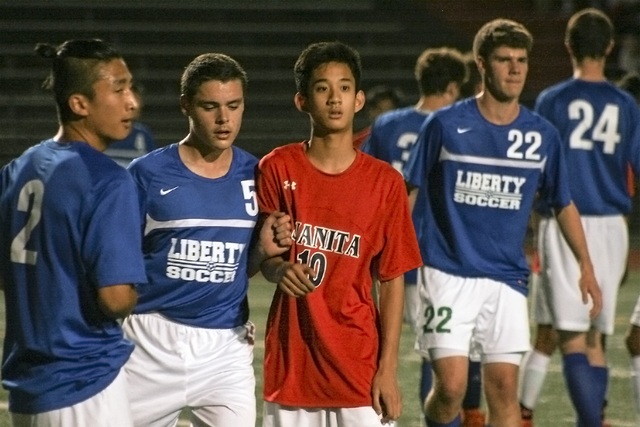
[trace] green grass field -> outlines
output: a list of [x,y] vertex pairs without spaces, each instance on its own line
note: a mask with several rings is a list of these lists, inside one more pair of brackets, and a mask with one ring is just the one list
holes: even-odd
[[[632,391],[629,375],[629,361],[623,342],[629,318],[640,289],[640,271],[633,271],[620,291],[615,334],[608,340],[608,352],[611,369],[611,375],[608,395],[609,405],[607,416],[613,427],[637,426],[634,413]],[[558,354],[553,359],[541,398],[535,413],[536,427],[567,427],[576,425],[572,407],[564,387]],[[413,333],[405,325],[401,343],[401,361],[399,374],[404,400],[404,410],[397,427],[424,427],[418,396],[419,369],[420,361],[413,349]],[[274,286],[267,283],[259,276],[251,281],[250,290],[251,320],[257,325],[258,333],[255,351],[255,360],[254,364],[257,378],[258,416],[257,426],[261,425],[262,402],[261,398],[264,325]],[[7,395],[4,390],[0,390],[0,427],[10,426],[6,403]],[[0,334],[4,335],[4,300],[0,304]],[[180,426],[189,426],[185,412],[181,418]]]

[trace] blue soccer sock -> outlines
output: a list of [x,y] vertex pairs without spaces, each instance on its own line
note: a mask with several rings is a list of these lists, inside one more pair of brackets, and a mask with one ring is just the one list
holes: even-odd
[[597,394],[598,385],[595,377],[593,369],[590,365],[586,356],[584,353],[571,353],[563,356],[563,372],[568,392],[578,416],[578,425],[586,427],[601,427],[601,422],[600,415],[602,407],[602,402]]
[[427,427],[461,427],[462,425],[461,418],[459,414],[454,420],[448,423],[439,423],[432,420],[431,420],[425,416],[425,420],[426,424]]
[[601,419],[603,414],[602,413],[604,409],[606,400],[606,395],[608,386],[609,374],[609,369],[606,367],[594,366],[592,368],[594,377],[596,381],[597,389],[597,397],[600,403],[601,413]]
[[467,390],[462,405],[463,409],[475,409],[480,407],[482,391],[482,386],[481,363],[470,361],[469,364]]
[[424,358],[422,360],[421,370],[420,391],[420,397],[421,407],[423,407],[426,399],[432,387],[433,375],[430,361]]

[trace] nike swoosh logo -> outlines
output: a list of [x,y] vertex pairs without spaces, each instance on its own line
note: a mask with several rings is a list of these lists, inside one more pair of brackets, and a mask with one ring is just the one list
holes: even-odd
[[463,134],[470,131],[473,128],[464,128],[458,127],[457,129],[457,133],[459,134]]
[[180,187],[178,186],[168,189],[161,189],[160,191],[160,195],[162,196],[166,195],[175,190]]

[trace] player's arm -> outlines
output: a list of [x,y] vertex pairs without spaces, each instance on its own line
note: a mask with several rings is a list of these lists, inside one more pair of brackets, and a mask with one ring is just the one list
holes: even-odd
[[399,346],[402,324],[404,297],[404,280],[402,275],[396,278],[381,283],[379,290],[379,304],[381,327],[381,339],[380,358],[377,372],[374,378],[372,388],[373,406],[376,412],[383,416],[382,422],[394,420],[400,416],[402,409],[402,400],[397,375]]
[[98,305],[102,312],[107,316],[114,319],[127,317],[126,316],[131,313],[137,302],[137,292],[135,288],[132,284],[118,284],[114,285],[98,288]]
[[413,212],[417,198],[419,188],[405,181],[405,183],[408,195],[409,211],[409,212]]
[[309,266],[297,263],[288,262],[280,256],[276,256],[265,260],[261,265],[261,271],[266,279],[271,282],[278,284],[278,288],[287,295],[298,298],[305,295],[313,291],[316,288],[310,278],[315,276],[315,271]]
[[254,235],[250,247],[248,267],[248,274],[250,278],[258,272],[263,261],[267,259],[281,254],[287,251],[290,247],[292,243],[291,236],[291,220],[290,216],[282,212],[274,212],[269,215],[261,215],[258,223],[254,231]]
[[595,278],[592,264],[589,254],[583,229],[578,211],[573,202],[562,208],[555,210],[555,214],[562,233],[569,245],[580,267],[581,276],[579,285],[582,296],[583,303],[587,304],[589,295],[594,303],[590,313],[593,318],[598,315],[602,307],[602,298],[600,288]]

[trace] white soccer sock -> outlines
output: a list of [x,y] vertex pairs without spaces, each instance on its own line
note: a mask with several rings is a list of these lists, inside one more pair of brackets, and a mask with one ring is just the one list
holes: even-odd
[[635,400],[635,404],[636,414],[640,416],[640,356],[636,356],[631,359],[631,363],[632,373],[631,377],[633,386]]
[[550,360],[550,356],[535,350],[529,353],[523,373],[520,397],[520,403],[527,408],[533,410],[537,402],[545,380]]

